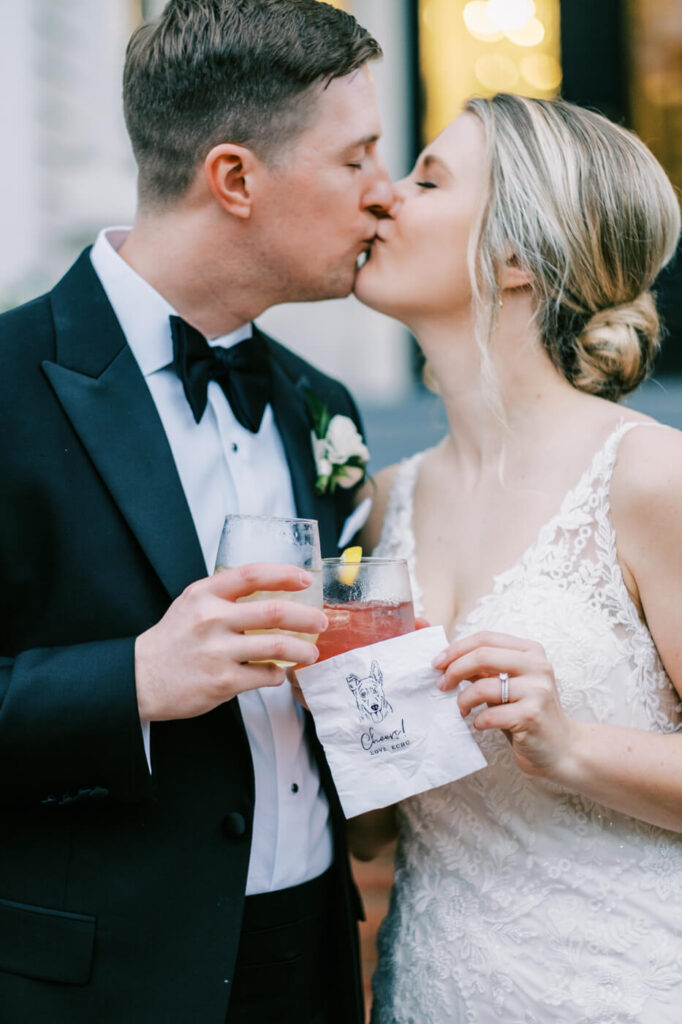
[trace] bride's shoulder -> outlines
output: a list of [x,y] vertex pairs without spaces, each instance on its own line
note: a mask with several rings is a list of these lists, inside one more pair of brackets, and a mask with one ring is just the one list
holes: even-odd
[[648,625],[665,661],[677,642],[677,620],[673,611],[678,608],[682,593],[679,569],[679,553],[682,545],[682,432],[651,420],[639,419],[637,429],[629,429],[621,438],[611,481],[609,502],[618,558],[625,584],[642,618]]
[[633,428],[628,429],[620,441],[610,487],[610,502],[613,519],[620,539],[634,538],[641,543],[665,537],[670,540],[680,533],[682,502],[682,431],[659,423],[647,417],[632,417]]
[[625,419],[627,429],[619,444],[613,475],[611,490],[612,496],[635,500],[649,497],[662,490],[667,491],[670,486],[682,486],[682,431],[640,414]]

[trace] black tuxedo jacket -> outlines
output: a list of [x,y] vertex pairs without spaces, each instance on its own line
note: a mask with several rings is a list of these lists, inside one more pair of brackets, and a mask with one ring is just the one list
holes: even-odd
[[[249,747],[236,700],[198,718],[152,725],[152,777],[148,773],[137,710],[134,677],[134,637],[157,621],[184,586],[206,574],[200,546],[156,407],[85,251],[53,292],[0,317],[0,1016],[3,1024],[223,1023],[225,1017],[240,929],[254,805],[254,781]],[[335,412],[359,418],[347,390],[268,338],[274,384],[273,411],[287,453],[299,515],[318,519],[324,553],[336,554],[337,536],[352,503],[348,491],[318,498],[304,390],[307,385]],[[330,798],[335,836],[338,906],[330,926],[336,938],[338,1024],[359,1024],[363,1018],[356,929],[359,905],[345,854],[341,812],[323,761],[323,780]]]

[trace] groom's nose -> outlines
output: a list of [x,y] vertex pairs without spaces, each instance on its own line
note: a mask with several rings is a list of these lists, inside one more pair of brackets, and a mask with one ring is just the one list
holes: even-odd
[[379,219],[387,217],[394,200],[393,185],[385,165],[380,157],[376,157],[376,173],[371,183],[363,196],[363,207]]

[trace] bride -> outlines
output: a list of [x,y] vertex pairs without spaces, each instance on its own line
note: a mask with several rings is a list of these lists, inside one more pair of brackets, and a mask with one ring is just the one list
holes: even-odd
[[372,1021],[376,1024],[598,1024],[675,1024],[682,1015],[682,747],[680,703],[682,688],[682,435],[615,402],[644,378],[658,349],[659,323],[649,287],[675,250],[681,220],[675,195],[661,168],[639,139],[596,114],[565,104],[502,95],[476,100],[423,152],[413,172],[397,186],[395,203],[355,288],[361,301],[404,322],[417,336],[448,414],[449,432],[440,444],[381,473],[366,546],[378,545],[375,554],[408,558],[418,613],[445,627],[451,642],[435,664],[483,749],[489,766],[470,777],[350,822],[351,845],[365,859],[397,831],[399,835],[394,892],[380,935]]

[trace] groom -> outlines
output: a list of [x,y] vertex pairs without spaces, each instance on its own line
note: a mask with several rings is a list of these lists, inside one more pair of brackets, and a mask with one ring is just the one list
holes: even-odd
[[310,580],[291,568],[261,565],[211,576],[223,515],[231,511],[316,518],[326,554],[333,554],[353,501],[349,490],[317,495],[307,395],[360,424],[346,390],[252,327],[253,317],[277,302],[345,296],[352,288],[357,258],[369,248],[392,191],[376,149],[380,126],[367,62],[380,55],[379,46],[353,18],[317,0],[171,0],[159,20],[139,28],[129,43],[124,76],[125,117],[139,169],[139,209],[133,229],[106,229],[49,294],[0,317],[0,618],[0,1017],[5,1024],[151,1024],[269,1024],[359,1024],[363,1018],[357,951],[358,903],[345,855],[343,819],[311,729],[294,704],[280,668],[247,663],[271,658],[306,663],[317,656],[312,643],[270,634],[244,636],[244,630],[280,628],[316,634],[325,623],[317,610],[275,599],[236,603],[251,592],[301,589]]

